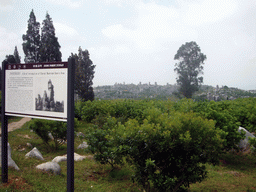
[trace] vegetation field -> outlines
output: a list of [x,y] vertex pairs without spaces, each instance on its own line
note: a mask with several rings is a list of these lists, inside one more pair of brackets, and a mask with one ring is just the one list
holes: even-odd
[[[256,157],[253,151],[241,151],[237,149],[237,144],[243,136],[237,132],[239,125],[255,133],[255,122],[256,98],[245,98],[232,101],[214,102],[195,102],[191,100],[169,101],[143,100],[122,100],[83,102],[76,103],[76,116],[79,120],[75,132],[82,132],[86,137],[75,136],[75,152],[88,157],[84,161],[75,162],[75,191],[186,191],[256,191],[256,167]],[[48,144],[36,133],[29,130],[34,121],[25,124],[22,128],[9,133],[8,138],[12,151],[12,157],[21,170],[19,171],[9,168],[9,183],[0,183],[0,191],[66,191],[66,162],[59,163],[62,170],[61,176],[39,171],[35,169],[36,165],[49,161],[57,156],[66,154],[67,148],[65,143],[56,149],[52,140]],[[44,157],[45,161],[29,158],[25,158],[25,154],[33,149],[26,144],[31,143],[33,147],[37,147]],[[89,145],[88,149],[76,149],[85,140]]]

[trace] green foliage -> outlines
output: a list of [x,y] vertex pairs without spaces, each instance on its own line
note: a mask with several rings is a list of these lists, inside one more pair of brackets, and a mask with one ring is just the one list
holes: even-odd
[[178,85],[180,85],[180,92],[187,98],[191,98],[193,93],[198,90],[199,86],[203,81],[203,77],[198,77],[198,75],[202,73],[204,61],[206,60],[206,55],[202,54],[200,48],[196,43],[192,41],[181,46],[174,57],[175,60],[179,60],[179,63],[177,63],[176,62],[174,71],[176,71],[178,75],[177,82]]
[[79,120],[83,119],[82,118],[82,109],[85,105],[86,107],[88,103],[86,102],[80,101],[82,100],[77,100],[75,103],[75,110],[74,111],[75,117]]
[[[154,187],[160,191],[176,190],[189,187],[189,184],[202,181],[206,176],[205,163],[209,162],[214,164],[218,164],[219,156],[222,152],[224,140],[226,133],[220,129],[215,129],[215,123],[211,120],[205,120],[190,112],[186,113],[175,112],[163,113],[166,108],[154,108],[150,102],[152,107],[148,107],[141,113],[142,122],[140,122],[141,119],[130,118],[124,124],[115,118],[104,114],[99,115],[93,120],[94,126],[88,132],[86,137],[88,141],[90,151],[94,154],[97,161],[103,164],[110,164],[114,166],[123,162],[123,158],[133,166],[135,170],[134,179],[143,186],[145,190],[150,191],[151,182]],[[161,103],[156,104],[161,107]]]
[[6,55],[6,57],[5,61],[7,61],[7,63],[12,64],[16,64],[16,61],[14,55]]
[[228,109],[233,116],[237,118],[238,122],[240,122],[241,126],[245,128],[249,131],[252,132],[256,132],[256,98],[246,98],[242,99],[240,98],[233,101],[227,101],[227,102],[229,105]]
[[94,94],[92,84],[93,86],[93,81],[95,70],[94,72],[95,66],[89,57],[89,53],[87,49],[83,51],[80,46],[77,54],[71,56],[75,58],[75,91],[78,95],[80,99],[84,101],[89,101],[87,100],[93,101],[94,99]]
[[[55,36],[55,29],[53,25],[52,19],[51,19],[49,14],[47,12],[45,20],[44,19],[42,25],[41,37],[39,33],[40,29],[40,23],[36,22],[36,18],[33,10],[32,10],[29,17],[28,24],[28,30],[27,30],[25,35],[22,36],[23,40],[23,45],[22,43],[24,53],[25,55],[25,63],[51,62],[57,61],[61,61],[61,57],[62,55],[60,51],[60,47],[57,36],[56,38]],[[16,60],[18,60],[18,56],[14,55]]]
[[[59,121],[46,120],[38,119],[33,119],[29,124],[28,128],[34,131],[43,141],[47,146],[51,147],[56,150],[63,144],[64,144],[67,138],[67,123]],[[51,146],[50,143],[51,139],[49,136],[49,132],[53,136],[54,146]],[[75,130],[79,121],[75,120]]]
[[204,120],[192,113],[174,113],[169,116],[166,114],[160,114],[160,111],[156,109],[152,109],[148,111],[148,116],[141,125],[137,121],[133,120],[128,121],[125,125],[125,134],[122,138],[123,144],[128,149],[128,154],[131,159],[136,171],[135,179],[149,191],[151,181],[153,183],[154,187],[160,191],[175,191],[183,187],[189,187],[190,183],[201,182],[206,176],[206,170],[204,164],[209,162],[217,165],[223,141],[220,137],[226,133],[219,129],[215,129],[213,121]]
[[[28,129],[26,124],[20,129],[8,133],[8,140],[12,149],[12,158],[22,171],[17,172],[15,169],[8,169],[9,179],[10,184],[6,185],[2,184],[0,187],[0,191],[25,191],[29,192],[42,191],[66,191],[66,182],[67,174],[66,169],[67,167],[66,162],[60,162],[59,164],[62,170],[62,174],[57,176],[50,173],[43,172],[41,173],[34,169],[35,166],[41,163],[40,160],[25,158],[25,154],[32,149],[26,146],[27,141],[39,149],[45,159],[50,160],[57,156],[62,155],[66,153],[66,146],[57,151],[49,153],[46,147],[42,146],[36,134]],[[230,152],[222,155],[221,160],[221,164],[218,166],[213,166],[210,164],[206,164],[206,169],[208,178],[200,183],[198,182],[190,185],[189,191],[197,192],[204,191],[255,191],[255,187],[256,167],[255,169],[256,156],[248,154],[234,153]],[[142,187],[136,182],[133,183],[130,178],[133,173],[132,167],[127,164],[120,166],[116,169],[112,170],[110,165],[101,165],[92,160],[89,157],[84,160],[75,162],[74,179],[75,191],[95,191],[99,192],[112,191],[129,192],[127,191],[139,192],[143,191]],[[79,131],[84,131],[87,127],[88,123],[80,122]],[[80,150],[75,151],[81,155],[90,156],[86,151]],[[75,138],[75,146],[77,146],[81,143],[80,139]],[[148,167],[150,168],[151,162],[153,159],[148,159]],[[22,147],[26,150],[21,151]],[[153,189],[152,189],[152,191],[158,191]]]
[[178,102],[174,104],[174,108],[176,111],[187,112],[188,112],[192,111],[198,114],[198,116],[209,119],[210,120],[214,120],[215,124],[215,127],[221,129],[226,132],[225,141],[223,147],[227,150],[234,149],[238,149],[237,146],[238,142],[243,138],[243,134],[241,134],[237,131],[239,126],[241,125],[237,118],[234,114],[235,111],[230,110],[230,101],[223,101],[219,102],[209,101],[205,101],[195,102],[189,99],[183,99]]
[[28,24],[28,28],[25,35],[22,36],[23,40],[23,45],[22,43],[24,53],[25,55],[25,63],[34,63],[39,62],[40,54],[39,56],[40,40],[40,35],[39,33],[40,23],[36,21],[36,18],[33,10],[32,10],[29,17]]
[[118,149],[117,142],[114,138],[114,133],[112,133],[113,129],[117,126],[117,120],[114,118],[109,117],[105,117],[105,123],[100,120],[103,117],[99,116],[94,121],[98,123],[92,128],[88,130],[86,136],[87,142],[89,146],[88,148],[94,155],[94,159],[102,164],[109,164],[113,167],[117,164],[121,164],[122,162],[122,155],[118,153],[119,147]]
[[249,143],[252,151],[255,155],[256,149],[256,138],[249,137]]
[[84,106],[82,107],[80,115],[81,115],[81,119],[87,122],[91,122],[96,116],[100,114],[103,115],[107,115],[107,114],[112,112],[112,106],[111,106],[109,101],[93,101],[93,102],[89,100],[89,101],[84,102]]
[[17,48],[17,45],[16,47],[15,45],[14,56],[16,63],[19,63],[17,64],[21,63],[20,60],[21,56],[20,58]]
[[143,118],[143,111],[150,105],[149,101],[145,100],[137,100],[139,101],[133,100],[103,100],[101,101],[92,101],[94,102],[88,101],[83,103],[78,103],[77,105],[78,109],[76,111],[77,116],[80,116],[81,119],[87,122],[90,122],[99,115],[109,115],[118,119],[123,119],[123,122],[129,119],[137,118],[140,122]]
[[43,25],[41,33],[41,37],[40,56],[40,62],[52,62],[61,61],[61,59],[62,55],[60,51],[60,47],[57,36],[56,38],[55,35],[55,28],[54,28],[52,20],[49,14],[47,12],[46,17],[42,24]]
[[215,127],[221,129],[226,132],[224,147],[227,150],[234,149],[238,149],[237,145],[242,138],[243,140],[243,134],[241,134],[237,131],[240,124],[237,120],[237,119],[228,109],[228,103],[224,101],[220,102],[216,102],[213,101],[209,102],[199,102],[193,109],[194,112],[196,112],[201,116],[208,119],[211,119],[215,121]]
[[[206,178],[206,174],[205,163],[209,163],[218,164],[219,155],[233,149],[237,149],[237,145],[240,140],[244,138],[244,133],[240,134],[237,130],[240,125],[250,127],[253,131],[255,126],[254,112],[256,99],[252,98],[240,99],[232,101],[223,101],[219,102],[209,101],[204,101],[196,102],[190,99],[182,99],[178,101],[138,100],[114,100],[90,101],[77,103],[76,113],[84,120],[94,125],[88,130],[87,138],[90,151],[94,154],[97,161],[103,164],[111,164],[113,168],[116,165],[122,164],[123,160],[130,163],[134,168],[135,174],[133,178],[141,184],[148,192],[152,186],[159,191],[169,191],[187,189],[191,183],[199,182]],[[253,146],[256,142],[252,141]]]

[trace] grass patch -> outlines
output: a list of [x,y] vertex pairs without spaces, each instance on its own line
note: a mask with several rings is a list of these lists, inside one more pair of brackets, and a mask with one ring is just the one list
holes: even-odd
[[191,185],[189,192],[190,191],[256,191],[256,185],[255,181],[256,175],[256,170],[255,166],[256,160],[255,156],[251,154],[235,153],[230,152],[222,156],[222,159],[219,166],[207,165],[208,174],[208,178],[202,182]]
[[[5,191],[24,191],[61,192],[66,191],[67,168],[66,166],[67,162],[60,162],[59,164],[62,170],[61,175],[56,175],[49,173],[39,171],[35,169],[37,165],[51,160],[58,155],[63,155],[67,153],[67,146],[63,145],[58,151],[50,151],[43,143],[39,137],[28,129],[28,122],[21,128],[9,133],[7,137],[12,148],[12,157],[21,170],[17,171],[11,168],[9,170],[9,183],[0,183],[0,192]],[[133,171],[127,164],[121,167],[118,167],[114,169],[109,165],[102,165],[95,162],[91,156],[86,150],[82,149],[77,150],[77,146],[86,140],[81,137],[75,137],[75,152],[81,155],[89,156],[88,158],[79,162],[75,162],[75,176],[74,180],[75,186],[75,191],[116,192],[114,191],[127,192],[143,192],[142,187],[132,181],[131,178]],[[255,181],[256,175],[256,167],[255,169],[256,160],[255,156],[250,154],[236,153],[229,153],[224,155],[223,155],[219,166],[207,165],[208,175],[207,179],[200,183],[191,184],[189,191],[193,192],[206,191],[256,191],[256,185]],[[26,143],[31,143],[33,147],[37,147],[44,157],[45,161],[43,161],[31,158],[25,158],[25,154],[33,148],[28,147]],[[85,134],[88,124],[81,122],[78,127],[78,132]]]

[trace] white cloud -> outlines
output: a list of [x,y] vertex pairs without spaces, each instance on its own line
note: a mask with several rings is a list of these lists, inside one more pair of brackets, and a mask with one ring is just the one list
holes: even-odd
[[5,28],[1,27],[0,28],[0,54],[1,60],[4,60],[6,55],[13,54],[15,46],[22,44],[21,40],[20,39],[20,35],[19,37],[16,33],[10,32]]
[[139,3],[137,2],[141,2],[141,0],[103,0],[103,2],[107,5],[115,5],[119,7],[122,7],[126,5],[133,5]]
[[138,17],[129,22],[130,24],[122,25],[124,24],[117,24],[109,26],[103,29],[102,33],[109,38],[116,40],[121,39],[125,39],[131,41],[137,45],[141,49],[154,49],[158,46],[167,41],[177,41],[185,39],[197,39],[197,32],[196,30],[181,23],[181,16],[179,12],[173,7],[169,7],[158,5],[154,3],[148,3],[146,4],[141,2],[135,5],[135,12],[137,13]]
[[220,0],[201,0],[197,1],[189,2],[182,0],[183,1],[179,1],[180,7],[180,12],[183,17],[183,22],[188,25],[200,25],[202,24],[215,22],[231,16],[237,11],[238,7],[238,2],[235,1],[237,0],[224,0],[226,1]]
[[54,25],[56,33],[64,35],[71,37],[77,36],[78,34],[78,32],[73,28],[65,24],[61,23],[54,23]]
[[13,10],[13,6],[12,3],[13,5],[13,0],[0,0],[0,10],[3,11],[12,11]]
[[78,8],[82,6],[84,2],[84,0],[46,0],[46,1],[51,3],[54,4],[66,6],[72,8]]
[[56,36],[57,37],[61,47],[62,56],[62,60],[65,61],[71,54],[72,53],[77,53],[78,51],[79,46],[85,44],[85,37],[81,36],[76,29],[73,28],[66,24],[57,22],[58,23],[54,23],[55,30]]

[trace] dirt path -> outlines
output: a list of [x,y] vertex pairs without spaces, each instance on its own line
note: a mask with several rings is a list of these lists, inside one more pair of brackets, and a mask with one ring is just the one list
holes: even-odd
[[[10,132],[17,129],[21,128],[25,123],[31,120],[31,118],[26,117],[22,118],[20,121],[16,122],[13,122],[8,124],[8,132]],[[0,133],[1,135],[1,131],[0,129]]]

